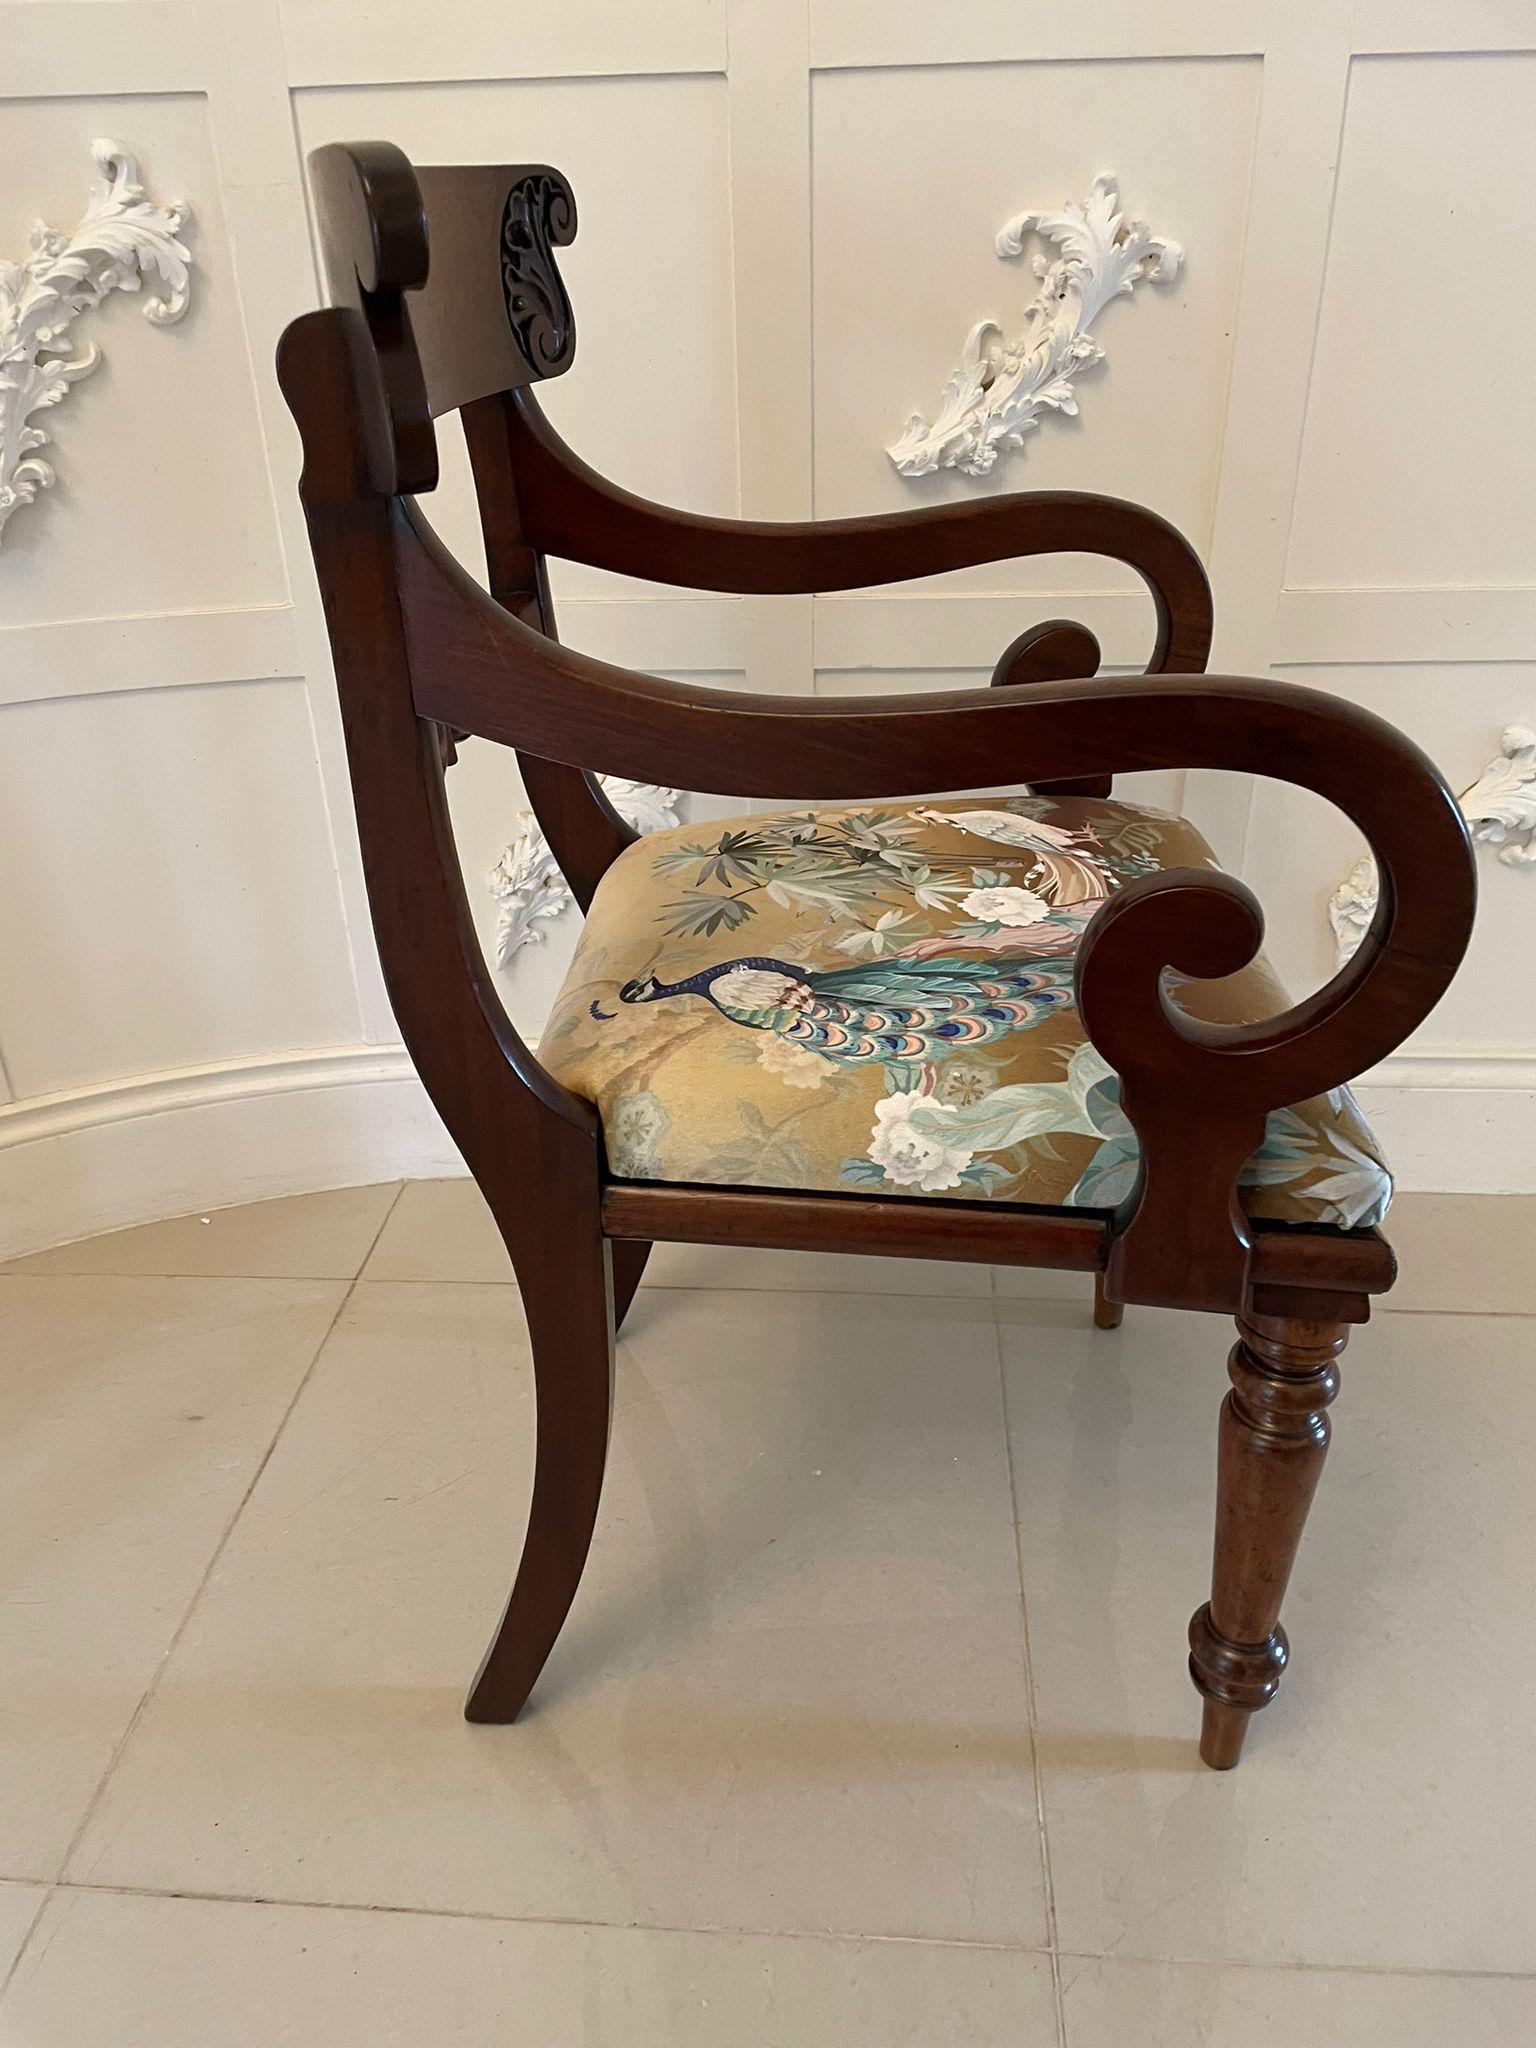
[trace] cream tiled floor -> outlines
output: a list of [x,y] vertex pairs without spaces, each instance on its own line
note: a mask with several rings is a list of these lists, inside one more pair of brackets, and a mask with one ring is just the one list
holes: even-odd
[[2,2048],[344,2048],[366,2043],[823,2048],[1185,2048],[1520,2048],[1536,2040],[1536,1773],[1527,1732],[1536,1671],[1529,1617],[1536,1415],[1528,1204],[1405,1197],[1397,1230],[1406,1284],[1348,1353],[1335,1446],[1287,1610],[1297,1664],[1234,1775],[1203,1771],[1180,1642],[1208,1568],[1214,1430],[1226,1337],[1216,1321],[1132,1309],[1120,1333],[1094,1332],[1081,1279],[868,1260],[662,1250],[624,1331],[610,1477],[588,1579],[532,1710],[515,1729],[469,1728],[459,1705],[514,1564],[532,1434],[529,1365],[515,1288],[474,1189],[462,1182],[345,1190],[127,1231],[0,1268],[4,1671],[0,1721],[0,2025]]

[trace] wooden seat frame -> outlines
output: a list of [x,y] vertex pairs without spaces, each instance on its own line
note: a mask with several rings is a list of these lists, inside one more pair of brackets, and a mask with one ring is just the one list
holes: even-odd
[[[325,147],[309,160],[333,304],[292,323],[278,352],[281,384],[304,441],[302,492],[333,650],[367,887],[384,974],[405,1045],[504,1235],[526,1311],[538,1391],[535,1475],[524,1550],[508,1605],[466,1703],[471,1720],[512,1721],[539,1677],[577,1591],[598,1508],[609,1429],[614,1341],[654,1240],[872,1253],[1077,1270],[1096,1276],[1097,1321],[1111,1327],[1128,1301],[1237,1315],[1220,1428],[1213,1590],[1190,1624],[1190,1670],[1205,1703],[1200,1754],[1217,1769],[1236,1763],[1251,1714],[1272,1699],[1288,1654],[1279,1607],[1327,1447],[1339,1352],[1396,1270],[1381,1234],[1250,1224],[1236,1198],[1237,1171],[1263,1137],[1267,1112],[1333,1089],[1384,1058],[1425,1018],[1455,972],[1471,931],[1475,876],[1462,815],[1435,767],[1392,726],[1343,700],[1286,684],[1202,675],[1212,633],[1209,589],[1196,555],[1169,524],[1132,504],[1079,493],[1022,494],[888,516],[768,525],[668,511],[606,483],[563,446],[530,389],[570,364],[575,332],[552,250],[575,237],[575,204],[560,174],[539,165],[416,170],[392,144]],[[1246,965],[1262,937],[1259,907],[1242,883],[1211,871],[1155,873],[1116,892],[1089,927],[1076,964],[1079,1009],[1090,1040],[1118,1072],[1143,1161],[1136,1189],[1116,1212],[625,1182],[607,1172],[598,1114],[545,1071],[507,1019],[471,924],[446,806],[444,772],[468,734],[514,747],[533,808],[581,907],[633,835],[601,794],[597,772],[753,798],[843,802],[1019,784],[1103,794],[1116,770],[1214,768],[1278,778],[1319,793],[1353,819],[1375,853],[1381,892],[1367,939],[1327,985],[1277,1017],[1241,1027],[1198,1023],[1168,1001],[1163,970],[1216,978]],[[1023,633],[999,658],[990,689],[847,700],[722,693],[626,671],[558,644],[543,562],[552,554],[632,576],[737,594],[838,591],[1053,550],[1092,553],[1130,564],[1152,593],[1158,635],[1143,676],[1097,679],[1098,645],[1081,626],[1056,620]],[[489,594],[442,547],[414,501],[438,480],[433,417],[455,409],[463,416],[486,544]]]

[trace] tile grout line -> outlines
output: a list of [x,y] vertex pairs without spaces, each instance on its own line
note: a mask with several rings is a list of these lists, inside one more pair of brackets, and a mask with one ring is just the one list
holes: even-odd
[[1038,1734],[1037,1701],[1024,1580],[1024,1567],[1016,1469],[1010,1425],[1006,1368],[1001,1325],[994,1307],[993,1322],[999,1380],[1000,1408],[1008,1476],[1012,1528],[1019,1597],[1020,1638],[1029,1729],[1029,1743],[1042,1874],[1049,1959],[1058,2048],[1067,2048],[1054,1884],[1046,1819]]
[[954,1936],[886,1933],[877,1931],[690,1924],[685,1922],[592,1920],[576,1915],[498,1912],[489,1908],[406,1905],[389,1902],[278,1897],[271,1895],[66,1879],[47,1887],[49,1897],[55,1893],[274,1908],[279,1910],[382,1914],[399,1917],[459,1921],[507,1927],[567,1927],[624,1933],[697,1935],[708,1938],[874,1944],[1044,1958],[1047,1951],[1027,1944]]
[[380,1221],[378,1226],[360,1259],[352,1279],[353,1289],[360,1282],[397,1208],[402,1200],[409,1181],[403,1179],[396,1183],[395,1192]]
[[44,1914],[57,1889],[56,1885],[44,1884],[37,1908],[27,1928],[26,1932],[0,1982],[0,2004],[4,2000],[26,1954],[31,1947]]
[[1185,1970],[1277,1972],[1420,1979],[1453,1978],[1536,1984],[1536,1969],[1529,1970],[1383,1963],[1378,1964],[1287,1959],[1263,1960],[1182,1956],[1160,1957],[1128,1954],[1118,1950],[1062,1950],[1062,1959],[1092,1963],[1118,1963]]
[[[60,1860],[54,1884],[60,1886],[140,1721],[150,1703],[240,1519],[357,1288],[358,1279],[400,1197],[401,1183],[321,1336],[249,1480],[227,1520],[186,1607],[141,1696],[113,1748],[112,1753]],[[36,1921],[16,1959],[18,1965],[35,1932]],[[250,1279],[256,1276],[229,1275],[221,1277]]]
[[[353,1900],[329,1900],[77,1880],[46,1881],[0,1878],[0,1883],[31,1884],[45,1890],[44,1904],[56,1894],[263,1907],[283,1911],[365,1913],[512,1927],[568,1927],[620,1933],[697,1935],[703,1938],[844,1943],[939,1949],[1049,1959],[1049,1952],[1030,1945],[953,1936],[720,1925],[699,1926],[679,1922],[591,1920],[576,1916],[501,1913],[488,1909],[423,1906]],[[1194,1970],[1324,1974],[1345,1976],[1470,1979],[1480,1981],[1536,1983],[1536,1970],[1280,1959],[1175,1957],[1129,1954],[1119,1950],[1062,1949],[1061,1960]]]

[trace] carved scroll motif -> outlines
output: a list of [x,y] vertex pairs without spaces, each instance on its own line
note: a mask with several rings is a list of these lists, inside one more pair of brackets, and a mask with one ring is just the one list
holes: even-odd
[[535,173],[521,180],[509,193],[503,215],[500,240],[502,284],[509,322],[520,349],[537,376],[555,375],[567,367],[574,353],[574,326],[570,303],[553,256],[553,247],[567,245],[574,239],[576,224],[575,200],[564,182],[547,173]]

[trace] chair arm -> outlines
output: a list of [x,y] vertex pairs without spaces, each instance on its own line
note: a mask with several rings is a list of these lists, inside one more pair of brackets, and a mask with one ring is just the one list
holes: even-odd
[[1233,974],[1255,956],[1263,930],[1259,907],[1243,884],[1209,871],[1168,871],[1128,884],[1089,926],[1077,963],[1080,1012],[1092,1041],[1122,1077],[1124,1108],[1142,1143],[1142,1182],[1116,1217],[1108,1283],[1118,1294],[1189,1307],[1235,1307],[1243,1296],[1250,1236],[1235,1195],[1237,1170],[1262,1140],[1267,1113],[1341,1086],[1391,1053],[1429,1013],[1450,981],[1470,939],[1476,880],[1464,817],[1439,772],[1414,744],[1378,716],[1327,693],[1269,681],[1200,676],[1042,681],[1025,690],[988,689],[842,701],[719,692],[624,671],[549,641],[499,607],[437,542],[417,511],[398,508],[394,540],[417,714],[558,762],[644,780],[748,797],[822,801],[889,797],[1148,769],[1213,768],[1283,780],[1323,795],[1357,825],[1374,854],[1381,882],[1373,924],[1359,950],[1328,984],[1278,1016],[1249,1025],[1204,1023],[1173,1006],[1162,983],[1167,967],[1200,979]]
[[1026,493],[897,513],[819,522],[753,522],[703,516],[657,505],[615,486],[584,463],[556,434],[530,390],[507,395],[505,415],[525,540],[533,549],[616,572],[693,588],[755,594],[801,594],[868,587],[995,561],[1058,552],[1091,553],[1126,563],[1142,578],[1153,598],[1159,630],[1147,673],[1200,672],[1209,653],[1213,617],[1209,587],[1200,559],[1180,533],[1158,515],[1127,501],[1086,493]]

